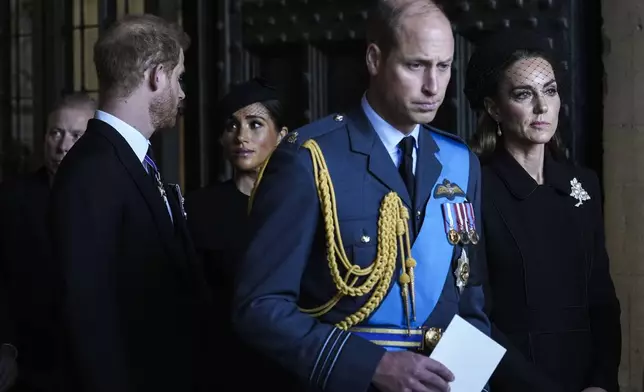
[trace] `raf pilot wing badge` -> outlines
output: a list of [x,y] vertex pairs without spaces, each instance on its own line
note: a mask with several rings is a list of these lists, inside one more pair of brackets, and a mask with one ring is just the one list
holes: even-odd
[[466,196],[462,188],[458,185],[454,183],[451,183],[448,179],[444,179],[442,183],[438,184],[434,189],[434,193],[433,195],[435,199],[446,198],[451,201],[455,199],[457,196],[464,197]]

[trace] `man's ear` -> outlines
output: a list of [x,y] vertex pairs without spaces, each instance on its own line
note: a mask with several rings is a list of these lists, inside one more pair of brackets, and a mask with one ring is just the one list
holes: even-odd
[[383,54],[379,46],[374,43],[368,45],[366,53],[366,63],[368,71],[371,76],[377,76],[378,73],[383,61],[384,61]]
[[152,68],[147,71],[148,75],[148,83],[152,91],[162,90],[168,82],[168,77],[165,68],[163,64],[159,64]]

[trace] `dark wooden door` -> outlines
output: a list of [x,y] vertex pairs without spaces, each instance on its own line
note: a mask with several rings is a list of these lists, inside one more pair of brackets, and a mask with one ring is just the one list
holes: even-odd
[[[283,91],[288,112],[288,126],[295,128],[334,112],[343,112],[358,104],[368,82],[365,64],[365,24],[370,0],[220,0],[217,16],[218,60],[212,67],[217,69],[217,98],[226,93],[230,85],[255,76],[264,76]],[[576,0],[484,0],[466,1],[448,0],[444,6],[453,23],[456,40],[453,74],[445,101],[433,125],[468,139],[475,129],[476,122],[463,93],[464,72],[472,49],[472,43],[482,32],[520,25],[542,30],[549,37],[560,58],[563,71],[558,77],[563,100],[560,127],[573,158],[596,169],[601,169],[601,49],[597,48],[600,36],[599,0]],[[222,172],[216,145],[209,152],[211,182]]]
[[[236,18],[241,27],[236,29],[232,25],[229,39],[232,43],[232,52],[228,54],[231,71],[230,75],[222,75],[221,92],[225,92],[230,84],[256,76],[262,76],[276,84],[285,93],[291,127],[297,127],[329,114],[348,110],[358,103],[367,86],[368,80],[365,64],[365,24],[370,0],[338,1],[321,0],[279,1],[248,1],[241,1],[240,15]],[[446,109],[441,110],[435,125],[460,134],[456,120],[459,80],[450,85],[450,91],[446,100]],[[465,41],[458,40],[457,46]]]

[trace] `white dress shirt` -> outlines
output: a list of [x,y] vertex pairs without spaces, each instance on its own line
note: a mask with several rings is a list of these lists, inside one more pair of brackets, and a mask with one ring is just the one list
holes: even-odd
[[[144,163],[145,157],[150,146],[149,140],[145,138],[145,136],[133,127],[115,116],[100,110],[97,110],[94,117],[106,123],[115,129],[125,140],[131,148],[147,172],[147,167]],[[171,210],[168,201],[164,197],[164,201],[171,219],[173,219]]]
[[147,153],[150,143],[141,133],[130,125],[118,118],[108,113],[98,110],[95,114],[95,118],[106,123],[115,129],[126,141],[142,164]]
[[[365,94],[362,99],[361,104],[362,108],[371,124],[382,141],[394,164],[399,167],[402,156],[402,150],[398,145],[406,135],[396,129],[379,116],[370,105]],[[415,175],[417,159],[418,141],[420,125],[416,125],[415,127],[409,135],[414,138],[414,148],[412,153],[413,161],[413,172]]]

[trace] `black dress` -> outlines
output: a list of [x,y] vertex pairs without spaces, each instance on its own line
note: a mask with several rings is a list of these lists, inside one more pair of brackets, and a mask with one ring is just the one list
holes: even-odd
[[[482,208],[489,276],[489,286],[485,295],[490,302],[490,318],[493,324],[493,337],[509,350],[491,380],[492,391],[497,392],[512,391],[579,392],[588,387],[599,387],[611,392],[618,392],[618,370],[621,352],[620,309],[609,270],[609,261],[605,248],[600,185],[596,175],[590,171],[557,161],[547,154],[544,165],[545,184],[539,185],[506,150],[500,147],[488,162],[483,162]],[[578,197],[584,190],[591,199],[579,201]]]
[[233,275],[237,253],[244,248],[245,230],[248,220],[248,203],[249,197],[238,190],[235,183],[232,180],[197,190],[187,195],[185,205],[187,216],[188,226],[197,250],[203,257],[208,280],[212,287],[216,288],[217,292],[231,296],[233,283],[230,279]]
[[[234,182],[230,180],[192,192],[187,195],[185,205],[188,224],[196,249],[202,259],[208,282],[211,287],[216,305],[217,323],[216,339],[220,342],[219,358],[217,364],[216,374],[221,374],[219,385],[229,387],[234,380],[236,390],[249,391],[273,389],[283,391],[297,391],[301,390],[294,377],[281,367],[249,347],[237,337],[231,322],[231,318],[234,281],[239,254],[245,250],[249,197],[238,190]],[[261,325],[256,332],[261,334]],[[239,376],[246,373],[246,377]]]

